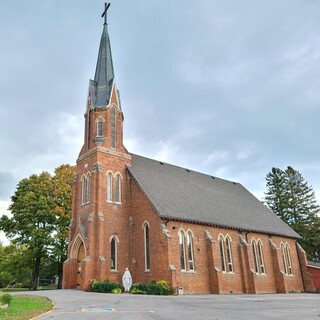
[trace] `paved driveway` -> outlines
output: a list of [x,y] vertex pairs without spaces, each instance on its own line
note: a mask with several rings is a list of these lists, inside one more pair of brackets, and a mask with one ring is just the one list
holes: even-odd
[[49,319],[69,320],[96,319],[128,319],[133,320],[137,319],[180,320],[232,320],[237,319],[241,320],[276,319],[304,320],[315,319],[320,320],[320,294],[274,294],[252,295],[196,295],[174,296],[152,296],[125,294],[105,294],[85,292],[77,290],[54,290],[33,292],[27,294],[46,296],[55,302],[55,310],[36,319],[42,320]]

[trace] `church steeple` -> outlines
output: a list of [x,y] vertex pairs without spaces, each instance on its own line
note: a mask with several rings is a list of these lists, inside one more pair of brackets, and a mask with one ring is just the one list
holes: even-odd
[[112,86],[114,81],[114,72],[112,58],[110,41],[108,32],[108,28],[106,16],[107,16],[107,11],[110,5],[106,3],[105,6],[105,10],[101,17],[105,16],[104,17],[104,23],[102,35],[101,37],[99,50],[94,80],[90,80],[90,94],[92,102],[92,107],[104,107],[109,105],[112,90]]

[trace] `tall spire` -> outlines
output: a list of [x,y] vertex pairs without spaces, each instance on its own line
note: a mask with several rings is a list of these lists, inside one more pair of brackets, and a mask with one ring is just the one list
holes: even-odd
[[107,18],[106,20],[107,11],[110,5],[111,4],[105,3],[105,10],[101,17],[105,16],[104,17],[104,23],[102,35],[101,37],[99,50],[96,68],[94,79],[94,81],[91,80],[90,83],[91,94],[93,107],[97,107],[108,106],[114,78],[114,72],[112,58],[110,41],[108,31]]

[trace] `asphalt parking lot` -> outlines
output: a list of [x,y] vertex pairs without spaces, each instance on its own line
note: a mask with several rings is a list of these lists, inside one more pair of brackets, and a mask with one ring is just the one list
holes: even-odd
[[86,319],[128,319],[132,320],[139,319],[184,320],[195,319],[204,320],[265,319],[297,319],[301,320],[316,319],[320,320],[320,294],[289,294],[233,295],[194,295],[172,296],[152,296],[125,294],[105,294],[86,292],[75,290],[54,290],[48,291],[31,292],[27,294],[46,296],[56,303],[54,310],[44,315],[36,318],[42,320],[49,319],[70,320],[75,319],[79,320]]

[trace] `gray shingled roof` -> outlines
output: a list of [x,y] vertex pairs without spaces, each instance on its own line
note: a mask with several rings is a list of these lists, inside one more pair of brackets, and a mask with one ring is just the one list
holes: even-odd
[[108,106],[111,93],[112,85],[114,78],[114,73],[110,42],[107,25],[105,24],[103,28],[103,32],[101,38],[98,56],[95,74],[94,80],[90,80],[90,88],[92,100],[93,107],[99,107]]
[[272,212],[245,188],[241,184],[221,179],[176,166],[164,163],[133,154],[131,154],[132,158],[132,164],[127,168],[155,208],[160,216],[164,218],[180,220],[225,227],[241,230],[252,231],[276,235],[281,235],[295,238],[299,238],[299,235],[283,222]]

